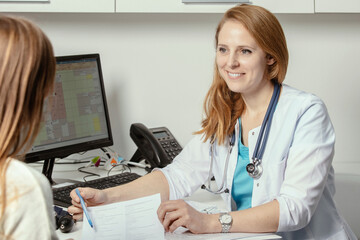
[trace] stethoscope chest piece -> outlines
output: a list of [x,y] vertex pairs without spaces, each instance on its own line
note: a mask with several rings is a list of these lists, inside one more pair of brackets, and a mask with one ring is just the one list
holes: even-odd
[[254,163],[249,163],[246,167],[246,171],[248,172],[249,176],[255,179],[257,179],[261,177],[263,170],[262,165],[256,162]]

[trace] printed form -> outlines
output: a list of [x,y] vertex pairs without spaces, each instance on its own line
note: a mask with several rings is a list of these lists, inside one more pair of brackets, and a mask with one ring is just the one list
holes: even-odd
[[86,219],[85,214],[83,217],[82,240],[113,240],[118,239],[141,240],[164,240],[164,229],[157,216],[157,210],[161,202],[160,194],[153,195],[128,201],[121,202],[93,207],[88,207],[88,211],[93,222],[94,228],[91,228]]
[[[244,233],[192,234],[186,228],[180,227],[173,233],[164,233],[164,229],[157,216],[157,210],[161,202],[160,194],[153,195],[128,201],[121,202],[105,205],[87,208],[94,225],[94,229],[90,227],[85,215],[83,215],[82,230],[82,240],[116,240],[120,239],[133,240],[183,240],[187,239],[196,240],[228,240],[241,239],[245,240],[266,239],[281,239],[281,237],[272,233],[265,234],[249,233]],[[210,207],[200,203],[189,201],[189,204],[202,212],[213,213],[217,213],[218,209],[213,206]],[[214,209],[209,212],[208,209]]]

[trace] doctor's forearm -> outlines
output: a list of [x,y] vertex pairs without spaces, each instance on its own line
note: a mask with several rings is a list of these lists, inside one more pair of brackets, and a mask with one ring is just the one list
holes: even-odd
[[129,200],[154,194],[159,193],[161,194],[161,202],[169,200],[169,186],[166,178],[161,171],[155,171],[148,174],[134,181],[127,184],[118,186],[116,187],[103,190],[106,195],[106,203],[110,203]]
[[231,212],[233,219],[233,224],[230,230],[232,232],[276,232],[278,228],[279,220],[279,204],[277,200],[272,200],[274,201],[259,206],[244,210]]

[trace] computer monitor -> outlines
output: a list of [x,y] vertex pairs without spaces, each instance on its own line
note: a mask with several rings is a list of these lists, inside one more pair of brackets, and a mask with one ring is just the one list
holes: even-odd
[[51,177],[55,158],[63,158],[71,154],[104,147],[113,145],[113,142],[107,105],[104,86],[99,54],[88,54],[86,55],[77,55],[56,57],[56,71],[54,91],[46,100],[44,106],[43,118],[41,124],[40,131],[32,147],[25,157],[27,163],[44,160],[43,172],[52,183]]

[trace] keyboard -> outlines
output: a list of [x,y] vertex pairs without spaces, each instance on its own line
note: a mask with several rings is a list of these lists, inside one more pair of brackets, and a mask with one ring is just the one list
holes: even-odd
[[67,186],[57,188],[53,188],[53,195],[54,205],[68,208],[71,204],[72,205],[71,201],[70,192],[74,189],[78,187],[89,187],[99,189],[104,189],[128,183],[142,176],[135,173],[126,172],[118,174],[114,175],[100,178],[84,182],[82,182]]

